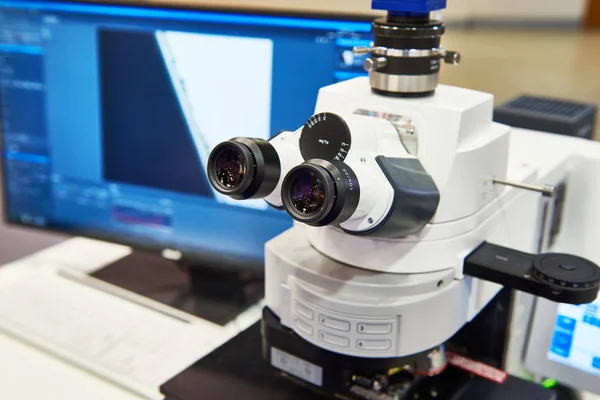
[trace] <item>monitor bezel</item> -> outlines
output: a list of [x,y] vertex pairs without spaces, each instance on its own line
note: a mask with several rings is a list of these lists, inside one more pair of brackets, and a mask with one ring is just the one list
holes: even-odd
[[[9,226],[27,230],[65,235],[75,237],[79,236],[127,246],[135,250],[156,254],[190,266],[201,265],[217,266],[229,269],[246,270],[250,269],[260,271],[264,269],[264,260],[237,256],[220,252],[204,251],[200,248],[192,250],[181,247],[167,247],[152,243],[145,239],[136,239],[125,234],[119,235],[102,230],[79,228],[73,229],[37,226],[11,221],[8,217],[8,203],[6,193],[6,176],[4,155],[0,153],[0,173],[2,180],[0,187],[0,193],[2,204],[2,221]],[[181,11],[190,11],[220,13],[231,13],[271,17],[282,17],[331,20],[339,21],[370,22],[376,17],[377,13],[353,14],[342,14],[323,12],[314,12],[244,7],[234,5],[221,7],[206,5],[194,5],[175,0],[166,4],[159,1],[150,1],[142,3],[135,0],[127,0],[118,2],[89,0],[51,0],[46,3],[70,3],[90,5],[119,6],[135,7],[142,9],[159,9]],[[0,148],[3,154],[3,131],[0,123]],[[172,256],[179,253],[180,257]]]
[[555,379],[560,383],[564,383],[579,390],[583,390],[600,395],[600,376],[588,373],[573,367],[550,360],[547,356],[549,352],[558,313],[558,306],[559,304],[543,298],[537,298],[529,335],[525,352],[524,365],[528,371],[537,375]]

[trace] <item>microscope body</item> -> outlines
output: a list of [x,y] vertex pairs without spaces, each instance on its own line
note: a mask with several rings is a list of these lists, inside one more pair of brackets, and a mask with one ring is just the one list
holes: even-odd
[[[509,147],[509,127],[492,123],[493,95],[450,86],[439,85],[434,96],[412,99],[385,97],[372,92],[366,78],[357,79],[323,88],[317,100],[316,113],[326,110],[344,116],[354,116],[358,110],[368,110],[371,116],[362,117],[372,124],[354,132],[364,142],[374,141],[373,134],[378,128],[374,120],[381,119],[393,127],[392,115],[409,119],[415,144],[413,154],[408,154],[404,148],[394,148],[392,142],[400,144],[399,135],[395,130],[390,140],[384,143],[379,154],[364,152],[366,145],[358,145],[354,157],[373,162],[376,156],[383,155],[401,158],[416,158],[431,178],[440,197],[432,218],[417,231],[406,235],[393,234],[389,236],[381,236],[376,229],[371,228],[369,234],[349,234],[333,227],[326,229],[312,229],[308,234],[310,242],[317,250],[338,261],[361,268],[394,273],[422,273],[454,268],[461,275],[461,255],[468,253],[485,238],[473,230],[487,220],[502,189],[493,185],[492,178],[506,178]],[[381,196],[385,193],[379,185],[376,196]],[[439,246],[439,241],[445,241],[445,246]]]
[[[444,0],[374,0],[374,8],[388,10],[387,17],[373,21],[374,43],[368,48],[354,48],[355,54],[370,54],[364,65],[370,78],[357,78],[320,89],[314,115],[297,131],[283,131],[269,141],[240,137],[219,144],[212,152],[207,167],[210,182],[218,192],[238,200],[262,198],[273,207],[284,209],[296,222],[292,228],[265,244],[266,300],[262,324],[263,356],[277,371],[296,382],[337,398],[396,400],[418,398],[429,390],[426,378],[441,374],[446,365],[444,344],[483,309],[503,286],[560,302],[582,304],[595,300],[600,286],[600,269],[592,261],[599,261],[588,238],[598,232],[600,213],[593,204],[600,200],[600,182],[586,171],[600,169],[600,143],[527,131],[515,131],[492,121],[493,95],[437,83],[441,61],[457,65],[461,54],[439,47],[445,25],[429,18],[429,12],[445,7]],[[593,259],[582,258],[548,251],[565,251]]]
[[[463,279],[462,268],[464,257],[489,237],[491,230],[501,231],[502,219],[510,218],[502,204],[515,193],[493,184],[493,177],[506,178],[509,148],[509,128],[491,122],[493,100],[492,95],[454,87],[439,86],[434,96],[417,99],[402,99],[380,96],[371,92],[367,78],[358,78],[320,89],[315,115],[331,111],[347,121],[352,134],[351,145],[345,160],[350,166],[359,165],[382,182],[365,188],[364,182],[373,183],[374,179],[359,179],[361,195],[389,199],[386,203],[390,207],[394,197],[394,187],[378,173],[377,157],[417,159],[432,179],[439,194],[439,202],[433,218],[419,231],[404,237],[377,237],[377,231],[368,225],[386,224],[380,214],[365,213],[338,226],[315,227],[298,225],[266,245],[266,303],[286,326],[308,341],[332,351],[359,357],[401,357],[429,350],[444,342],[475,315],[501,288],[489,282],[476,289],[471,278]],[[414,155],[408,153],[392,120],[410,121]],[[348,233],[348,227],[356,228],[364,225],[372,235]],[[501,244],[514,245],[523,238],[499,237]],[[482,294],[472,297],[472,290],[477,290]],[[289,136],[302,135],[299,130]]]
[[[366,398],[379,391],[364,392],[364,387],[349,382],[349,375],[387,380],[385,373],[401,365],[415,375],[433,376],[444,368],[443,344],[480,313],[502,288],[502,281],[482,279],[471,269],[466,273],[466,265],[484,242],[520,254],[536,254],[549,251],[567,251],[599,261],[592,242],[600,222],[600,212],[592,206],[600,197],[600,187],[593,171],[600,173],[600,143],[537,132],[519,130],[511,132],[510,128],[492,122],[492,95],[448,86],[439,86],[434,96],[417,99],[386,98],[372,93],[366,80],[358,78],[321,89],[315,115],[332,112],[348,120],[353,142],[361,150],[372,149],[368,139],[386,131],[390,140],[372,152],[349,149],[345,162],[351,165],[374,163],[377,156],[415,158],[404,146],[393,145],[394,138],[401,143],[396,130],[385,128],[394,115],[407,117],[418,142],[416,156],[439,190],[439,204],[434,216],[419,232],[401,237],[356,234],[348,229],[362,224],[316,227],[299,223],[266,244],[266,307],[263,320],[264,348],[269,362],[278,369],[330,393],[340,393],[347,388],[359,398]],[[564,188],[560,198],[543,196],[539,193],[493,183],[498,179]],[[285,141],[297,149],[301,130],[287,133]],[[388,196],[380,183],[377,196]],[[493,256],[503,263],[505,252]],[[369,116],[355,113],[366,109],[370,111]],[[293,367],[295,361],[305,369]]]

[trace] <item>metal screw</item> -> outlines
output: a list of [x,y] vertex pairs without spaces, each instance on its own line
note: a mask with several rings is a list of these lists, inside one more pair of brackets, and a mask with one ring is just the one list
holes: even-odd
[[353,54],[356,55],[365,55],[370,53],[371,49],[370,47],[364,46],[357,46],[353,48]]
[[374,59],[370,58],[365,59],[363,63],[363,67],[365,71],[369,72],[377,70],[383,68],[387,65],[387,59],[384,57],[379,57]]
[[459,52],[455,51],[446,51],[443,57],[445,63],[449,64],[458,65],[461,61],[461,55]]
[[494,178],[493,181],[494,184],[498,184],[510,186],[518,188],[537,192],[541,193],[545,197],[554,197],[555,187],[551,185],[538,185],[521,182],[510,181],[498,178]]
[[369,224],[372,224],[374,222],[373,218],[369,217],[368,220]]

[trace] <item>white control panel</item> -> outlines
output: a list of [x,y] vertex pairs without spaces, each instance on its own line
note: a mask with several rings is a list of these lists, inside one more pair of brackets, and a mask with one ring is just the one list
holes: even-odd
[[302,299],[295,298],[292,304],[292,315],[294,331],[303,338],[321,347],[334,351],[342,349],[360,356],[378,355],[378,357],[395,356],[398,337],[398,318],[357,318],[356,316],[340,315],[314,305]]

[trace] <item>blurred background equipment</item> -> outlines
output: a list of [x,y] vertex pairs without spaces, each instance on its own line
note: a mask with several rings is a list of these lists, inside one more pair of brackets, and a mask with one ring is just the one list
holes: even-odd
[[514,127],[560,134],[588,139],[592,139],[595,129],[596,115],[597,109],[596,105],[534,96],[521,96],[498,107],[494,111],[494,121]]

